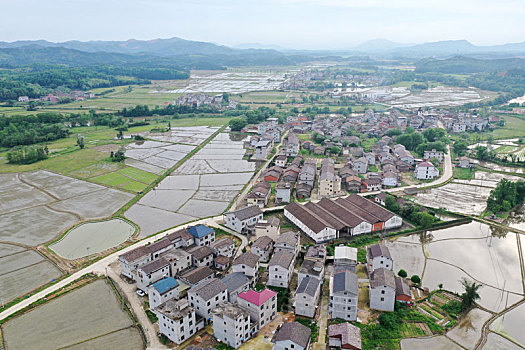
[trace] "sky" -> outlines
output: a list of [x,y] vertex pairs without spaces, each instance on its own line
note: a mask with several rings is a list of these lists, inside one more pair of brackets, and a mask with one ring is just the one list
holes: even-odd
[[477,45],[487,45],[525,41],[525,0],[291,0],[1,0],[0,41],[10,41],[43,39],[56,42],[71,40],[108,40],[147,39],[178,37],[185,39],[211,42],[232,46],[245,43],[257,43],[299,49],[346,49],[368,40],[381,38],[404,43],[417,43],[437,41],[466,39]]

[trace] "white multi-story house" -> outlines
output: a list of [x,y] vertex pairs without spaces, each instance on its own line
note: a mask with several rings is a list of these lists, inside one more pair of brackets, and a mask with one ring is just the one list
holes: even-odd
[[274,242],[270,237],[266,236],[261,236],[252,244],[251,249],[250,251],[259,256],[259,261],[264,262],[268,262],[274,246]]
[[300,284],[304,278],[309,277],[315,278],[319,280],[321,284],[324,283],[324,276],[325,270],[324,265],[324,261],[306,256],[298,270],[298,274],[297,283]]
[[295,305],[295,314],[301,316],[313,318],[316,312],[318,305],[321,286],[320,281],[316,278],[308,276],[304,278],[299,283],[296,291],[295,300],[294,307]]
[[438,160],[439,163],[443,162],[444,154],[442,151],[438,151],[435,149],[430,150],[424,151],[424,159],[429,160],[434,158]]
[[284,146],[284,150],[287,157],[295,157],[299,153],[300,145],[299,139],[295,133],[289,133],[287,139]]
[[250,339],[254,330],[250,321],[250,314],[239,306],[229,302],[224,302],[212,311],[213,317],[213,325],[214,337],[220,341],[227,344],[233,348],[237,348]]
[[194,226],[188,228],[188,233],[192,235],[194,239],[196,245],[201,246],[207,245],[208,246],[215,242],[215,232],[213,228],[201,224]]
[[368,170],[368,162],[366,158],[364,156],[353,161],[352,164],[353,169],[359,173],[360,174],[366,174]]
[[333,274],[330,279],[330,297],[329,308],[330,318],[340,318],[346,320],[355,321],[357,318],[358,292],[358,278],[356,274],[347,270],[341,270]]
[[426,180],[429,179],[433,179],[439,176],[439,171],[432,163],[428,161],[424,161],[424,162],[419,163],[416,167],[414,171],[414,176],[418,179]]
[[286,165],[287,161],[287,157],[284,155],[280,155],[275,158],[275,165],[279,167],[284,168]]
[[258,273],[259,265],[259,256],[251,252],[245,252],[235,259],[232,265],[232,272],[240,272],[251,278],[255,277]]
[[194,266],[207,266],[212,267],[213,265],[214,256],[213,255],[213,251],[207,246],[197,246],[187,252],[192,255],[192,261]]
[[251,319],[257,324],[256,331],[258,331],[276,317],[277,313],[277,293],[268,289],[265,289],[259,293],[253,290],[241,293],[237,297],[237,304],[249,312]]
[[335,175],[334,160],[330,158],[325,158],[327,159],[323,159],[319,177],[319,197],[329,197],[335,195],[341,191],[341,178],[337,175]]
[[213,252],[214,252],[215,256],[219,256],[221,255],[227,257],[233,257],[233,256],[235,252],[235,243],[231,238],[227,237],[225,237],[213,243],[211,247]]
[[237,232],[241,233],[249,231],[257,224],[257,222],[263,219],[263,214],[259,207],[255,205],[251,205],[253,206],[248,206],[241,209],[224,214],[225,225],[231,229]]
[[137,279],[137,268],[151,262],[151,261],[156,259],[164,252],[174,247],[173,244],[169,239],[165,238],[148,245],[139,247],[119,256],[119,261],[121,266],[121,270],[123,275],[136,281]]
[[280,231],[280,221],[277,217],[272,217],[267,220],[259,220],[255,226],[255,235],[259,237],[262,236],[276,237],[279,235]]
[[299,252],[300,248],[300,241],[299,232],[289,231],[284,233],[283,233],[276,239],[274,247],[275,251],[280,251],[287,250],[292,252],[296,257]]
[[373,271],[370,275],[370,288],[369,292],[370,296],[370,308],[373,309],[383,311],[393,311],[396,297],[396,288],[395,277],[392,271],[382,268],[380,268]]
[[391,171],[390,171],[383,173],[383,186],[388,187],[396,187],[398,184],[398,175],[395,173]]
[[194,237],[188,233],[187,228],[186,228],[179,230],[166,236],[174,245],[176,248],[187,247],[191,246],[196,243],[195,242]]
[[369,273],[377,269],[381,268],[385,268],[392,271],[393,265],[393,261],[390,253],[388,247],[382,244],[376,244],[371,246],[367,247],[367,266]]
[[152,309],[172,298],[179,299],[180,295],[179,284],[173,277],[166,277],[152,284],[148,288],[148,293],[149,305],[151,309]]
[[194,308],[197,314],[207,320],[211,320],[212,314],[210,312],[220,304],[227,301],[228,296],[228,292],[226,287],[222,281],[216,278],[212,278],[193,287],[188,292],[189,305]]
[[188,305],[188,300],[186,299],[177,300],[173,299],[169,299],[169,300],[153,309],[153,311],[158,318],[159,329],[160,333],[164,335],[176,344],[180,344],[192,336],[198,331],[204,327],[204,320],[197,321],[194,309]]
[[276,251],[273,255],[268,265],[268,273],[269,277],[267,285],[285,288],[289,288],[288,287],[289,282],[293,276],[295,256],[293,252],[288,250],[284,250],[280,251]]
[[138,268],[137,269],[137,288],[143,291],[147,292],[147,288],[150,284],[162,279],[165,277],[170,276],[170,266],[168,262],[163,258],[159,258]]
[[336,246],[334,252],[334,269],[337,270],[344,269],[348,269],[351,271],[356,272],[357,262],[357,248],[345,246]]
[[272,141],[270,140],[260,140],[255,146],[255,152],[254,159],[259,160],[266,160],[271,150],[272,145]]
[[249,291],[250,285],[250,279],[244,274],[240,272],[235,272],[228,274],[220,280],[226,285],[228,292],[228,301],[234,303],[236,302],[238,294]]
[[170,276],[175,276],[184,271],[188,269],[192,266],[192,256],[187,252],[181,249],[176,248],[172,248],[169,250],[164,252],[159,255],[168,262],[170,266]]
[[188,286],[192,287],[204,282],[210,279],[214,278],[215,274],[211,268],[207,266],[200,266],[202,267],[197,267],[187,272],[180,276],[180,280],[187,284]]
[[273,350],[305,350],[310,347],[311,333],[311,329],[298,322],[287,322],[282,325],[277,331],[273,340],[274,343]]

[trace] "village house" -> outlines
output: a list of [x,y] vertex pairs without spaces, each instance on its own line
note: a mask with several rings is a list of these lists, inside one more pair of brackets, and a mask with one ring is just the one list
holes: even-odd
[[282,181],[289,183],[297,182],[298,177],[301,171],[300,167],[296,165],[293,164],[286,168],[282,177]]
[[367,268],[370,273],[375,270],[380,268],[384,268],[392,270],[393,266],[393,261],[390,253],[388,247],[382,244],[375,244],[367,247]]
[[259,140],[255,146],[255,152],[254,159],[259,160],[266,160],[271,150],[272,146],[272,142],[269,140]]
[[350,247],[346,246],[337,246],[334,250],[334,271],[347,270],[355,273],[357,266],[357,248]]
[[226,285],[228,292],[228,301],[234,303],[236,302],[238,294],[249,291],[250,285],[250,280],[244,273],[238,272],[235,272],[228,274],[220,280]]
[[207,246],[198,246],[189,250],[188,253],[191,254],[192,258],[192,262],[194,266],[209,266],[209,267],[213,266],[213,262],[214,258],[213,252],[211,248]]
[[276,252],[277,251],[287,250],[293,253],[294,257],[299,253],[300,247],[300,237],[298,232],[289,231],[279,235],[275,242],[274,248]]
[[269,220],[259,220],[255,226],[255,235],[257,236],[261,236],[265,235],[271,237],[276,237],[279,235],[280,231],[280,220],[275,217],[271,217],[267,219]]
[[268,262],[274,246],[274,242],[270,237],[266,236],[260,236],[252,245],[250,251],[259,256],[259,261],[262,262]]
[[264,208],[268,203],[271,193],[271,185],[267,182],[257,182],[251,192],[247,195],[246,200],[249,205],[255,205],[260,208]]
[[394,172],[390,171],[383,173],[383,186],[388,187],[396,187],[398,184],[398,175]]
[[281,177],[284,171],[281,167],[276,166],[272,166],[265,171],[263,177],[264,181],[269,182],[278,182]]
[[403,147],[404,148],[398,148],[396,152],[395,150],[395,153],[398,159],[410,165],[414,164],[415,160],[415,157]]
[[215,241],[215,232],[213,228],[200,224],[199,225],[188,227],[188,233],[192,235],[194,239],[195,244],[199,246],[208,246]]
[[202,266],[194,268],[193,270],[187,272],[180,277],[181,282],[182,281],[191,287],[195,286],[212,278],[215,276],[215,272],[211,268],[207,266]]
[[293,252],[288,250],[284,250],[280,251],[275,251],[272,257],[269,262],[268,267],[268,280],[267,285],[285,288],[288,288],[288,285],[292,277],[294,272],[294,268],[295,256]]
[[442,151],[436,151],[436,149],[433,149],[429,151],[428,150],[424,151],[424,159],[429,160],[435,158],[439,163],[443,162],[444,154]]
[[319,197],[329,197],[335,195],[341,191],[341,178],[337,175],[335,175],[334,160],[330,158],[325,158],[322,162],[319,179]]
[[315,180],[317,168],[316,165],[317,164],[310,161],[305,161],[305,162],[299,174],[299,184],[307,184],[311,187],[313,187]]
[[280,142],[281,136],[281,132],[280,130],[276,128],[272,128],[272,129],[265,130],[267,131],[262,135],[264,140],[264,138],[270,138],[272,139],[274,143],[276,143]]
[[141,246],[119,256],[119,260],[121,267],[121,274],[135,281],[137,280],[136,272],[137,268],[143,266],[151,261],[151,251],[148,246]]
[[318,304],[321,286],[319,279],[313,277],[307,276],[300,281],[296,290],[294,306],[295,308],[295,315],[303,316],[313,318],[316,312],[317,306]]
[[216,339],[236,349],[251,338],[252,333],[254,330],[252,327],[249,313],[240,307],[234,304],[227,302],[222,303],[212,311],[213,317],[213,334]]
[[392,271],[382,268],[380,268],[373,271],[370,275],[370,287],[369,291],[370,297],[370,308],[375,310],[386,311],[393,311],[396,297],[396,288],[395,277]]
[[328,325],[328,346],[331,348],[338,348],[354,350],[362,350],[361,328],[355,326],[348,322],[343,323]]
[[[277,204],[284,203],[290,203],[292,189],[292,185],[288,182],[278,182],[275,188],[276,192],[275,195],[275,201]],[[286,174],[285,177],[286,179]]]
[[173,243],[174,247],[179,248],[193,246],[191,245],[195,244],[195,240],[193,236],[192,235],[188,233],[187,228],[184,228],[168,235],[165,237],[167,238]]
[[407,304],[411,303],[412,299],[412,294],[410,286],[407,280],[407,279],[397,276],[395,276],[396,294],[396,301],[406,304]]
[[304,325],[298,322],[285,322],[277,331],[272,341],[274,342],[273,350],[305,350],[309,349],[310,345],[311,337],[311,329]]
[[381,190],[382,186],[382,182],[381,178],[370,177],[365,180],[364,183],[366,186],[367,191],[377,191]]
[[161,253],[160,257],[164,258],[168,262],[170,266],[170,275],[175,276],[181,272],[191,267],[193,262],[192,261],[191,254],[181,249],[176,248],[172,248],[169,250]]
[[231,258],[221,255],[220,255],[216,257],[214,261],[214,265],[216,269],[222,271],[226,271],[230,266]]
[[187,299],[176,300],[174,299],[170,299],[152,310],[158,318],[159,332],[167,337],[171,341],[179,345],[192,336],[198,331],[204,328],[204,324],[203,320],[197,321],[194,308],[190,307]]
[[179,284],[173,277],[166,277],[150,285],[148,289],[148,297],[150,309],[152,309],[172,298],[179,299],[180,295]]
[[221,239],[212,244],[211,248],[215,256],[219,256],[232,257],[235,251],[235,243],[232,239],[228,237],[225,237]]
[[349,176],[345,178],[342,178],[344,185],[347,191],[351,192],[355,192],[357,193],[361,191],[362,181],[360,180],[362,179],[357,176]]
[[137,288],[147,293],[147,288],[150,284],[155,282],[165,277],[170,276],[170,266],[168,262],[163,258],[159,258],[137,268]]
[[286,166],[287,162],[287,157],[284,155],[278,155],[275,159],[275,165],[279,167],[284,168]]
[[206,320],[211,320],[212,314],[210,312],[220,304],[226,301],[228,295],[226,286],[219,279],[213,278],[195,286],[188,290],[189,305],[195,309],[196,314],[202,317]]
[[414,174],[415,178],[423,180],[432,179],[433,179],[439,176],[439,171],[432,163],[428,161],[425,161],[420,163],[415,167]]
[[242,233],[250,230],[256,225],[258,221],[263,219],[263,214],[259,207],[254,205],[251,205],[235,211],[227,212],[224,216],[225,225],[229,228],[237,232]]
[[319,280],[321,284],[324,282],[324,272],[325,274],[324,262],[317,259],[305,258],[302,263],[298,270],[298,276],[297,281],[299,285],[303,279],[307,277],[315,278]]
[[330,318],[340,318],[345,320],[354,321],[357,319],[358,289],[358,279],[356,274],[347,270],[341,270],[343,271],[334,272],[330,278],[330,283],[329,287],[330,293],[329,310]]
[[298,138],[296,134],[292,133],[289,133],[285,142],[284,147],[284,151],[287,157],[296,157],[299,152],[300,147],[300,143]]
[[237,304],[241,307],[249,312],[251,318],[257,325],[256,330],[258,331],[276,317],[277,313],[277,293],[268,289],[264,289],[263,291],[259,292],[252,290],[238,294],[237,299]]
[[357,171],[359,174],[363,174],[367,173],[368,169],[368,162],[366,158],[362,157],[360,157],[352,162],[353,169]]
[[306,183],[298,183],[296,186],[295,190],[297,198],[302,199],[310,197],[313,189],[313,186],[310,185]]
[[461,168],[471,168],[475,166],[475,165],[472,161],[472,160],[467,157],[464,156],[459,158],[458,166]]
[[259,256],[251,252],[245,252],[235,259],[232,265],[232,272],[240,272],[244,274],[248,277],[253,278],[258,275],[259,263]]
[[374,200],[375,202],[384,206],[385,204],[385,200],[388,195],[386,192],[381,192],[375,196]]

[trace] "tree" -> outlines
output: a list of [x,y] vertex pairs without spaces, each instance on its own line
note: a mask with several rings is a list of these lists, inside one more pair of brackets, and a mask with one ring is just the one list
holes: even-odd
[[77,138],[77,142],[76,142],[80,149],[83,149],[85,147],[84,138],[82,135],[78,135]]
[[488,147],[481,146],[477,146],[475,149],[476,158],[483,161],[485,160],[489,160],[491,157],[490,153],[487,148]]
[[454,152],[459,156],[464,156],[468,148],[467,143],[463,140],[459,140],[455,142],[453,146]]
[[243,118],[232,118],[229,122],[230,129],[233,131],[240,131],[247,125],[247,121]]
[[440,283],[438,286],[441,291],[443,288],[443,283]]
[[478,290],[483,286],[480,284],[478,284],[474,281],[471,282],[465,278],[460,281],[465,291],[461,296],[462,304],[462,310],[464,311],[470,308],[480,297]]
[[418,275],[414,275],[411,277],[411,281],[416,284],[420,284],[421,282],[421,280],[419,276]]
[[434,216],[427,212],[423,212],[420,216],[419,221],[420,226],[424,227],[422,228],[427,228],[431,226],[434,222],[435,219]]
[[391,195],[387,195],[385,198],[385,206],[387,209],[396,213],[399,213],[400,209],[400,207],[398,203],[396,201],[395,197]]
[[438,141],[444,138],[446,134],[445,130],[440,128],[428,128],[423,131],[423,135],[429,142],[433,142]]
[[121,162],[126,159],[125,154],[125,149],[122,147],[120,147],[118,151],[114,152],[111,152],[111,153],[110,157],[113,162]]
[[408,275],[406,271],[402,269],[400,271],[399,269],[398,276],[402,278],[406,278]]

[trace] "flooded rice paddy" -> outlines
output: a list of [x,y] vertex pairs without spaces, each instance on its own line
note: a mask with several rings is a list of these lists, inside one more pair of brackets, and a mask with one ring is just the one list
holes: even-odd
[[114,292],[105,280],[99,280],[68,293],[9,321],[2,328],[4,340],[10,350],[22,349],[27,350],[36,349],[40,350],[53,349],[91,349],[95,348],[104,349],[143,349],[144,345],[137,329],[133,327],[133,322],[121,305]]
[[144,237],[171,227],[201,218],[219,215],[223,213],[253,175],[255,168],[255,164],[242,159],[245,152],[243,140],[236,141],[232,139],[228,133],[224,132],[218,135],[179,167],[142,198],[125,213],[126,217],[138,224],[141,228],[140,237]]
[[105,221],[85,223],[72,229],[59,241],[49,246],[54,251],[62,257],[67,259],[72,260],[98,253],[117,246],[124,242],[132,236],[135,231],[135,227],[129,223],[121,219],[113,219]]

